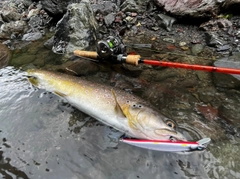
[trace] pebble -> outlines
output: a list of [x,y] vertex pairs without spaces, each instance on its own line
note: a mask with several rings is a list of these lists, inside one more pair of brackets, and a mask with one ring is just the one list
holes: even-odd
[[231,48],[230,45],[224,45],[222,46],[221,46],[218,48],[217,49],[218,52],[223,51],[229,50]]
[[179,46],[182,47],[187,45],[187,43],[185,42],[179,42]]
[[33,16],[35,16],[39,14],[40,10],[41,9],[36,9],[38,8],[34,9],[31,9],[28,14],[27,17],[28,19],[32,17]]
[[175,39],[171,38],[164,38],[163,41],[171,43],[175,43],[177,41]]
[[133,20],[133,18],[129,16],[128,15],[125,19],[129,22]]
[[194,44],[191,49],[191,51],[193,55],[197,55],[203,51],[204,46],[201,44]]

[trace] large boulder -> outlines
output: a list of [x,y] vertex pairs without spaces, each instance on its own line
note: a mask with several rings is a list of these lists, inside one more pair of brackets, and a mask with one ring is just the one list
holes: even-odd
[[222,1],[220,0],[155,0],[157,4],[165,10],[173,14],[180,16],[185,16],[187,15],[193,17],[201,17],[212,16],[213,13],[217,13],[216,14],[219,12],[219,8]]
[[159,6],[169,13],[179,16],[183,16],[198,17],[198,18],[205,17],[212,17],[219,13],[220,11],[224,9],[233,7],[237,5],[239,6],[240,5],[240,1],[238,0],[154,0],[158,6]]
[[87,49],[93,44],[95,44],[97,38],[96,37],[98,29],[98,26],[93,13],[89,0],[84,0],[80,2],[82,3],[74,3],[69,5],[67,9],[68,9],[67,12],[59,22],[58,22],[56,31],[54,37],[53,48],[52,48],[55,53],[64,54],[66,58],[70,57],[72,54],[74,50],[78,49],[82,50],[83,49]]

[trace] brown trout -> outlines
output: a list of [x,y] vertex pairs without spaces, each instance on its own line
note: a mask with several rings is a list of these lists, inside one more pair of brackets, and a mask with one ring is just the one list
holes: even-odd
[[164,140],[186,140],[184,136],[176,130],[176,123],[172,120],[159,113],[158,110],[145,101],[125,91],[109,86],[88,81],[82,78],[60,73],[33,69],[28,71],[29,80],[33,85],[54,93],[64,98],[73,106],[103,123],[120,131],[131,137],[141,139]]

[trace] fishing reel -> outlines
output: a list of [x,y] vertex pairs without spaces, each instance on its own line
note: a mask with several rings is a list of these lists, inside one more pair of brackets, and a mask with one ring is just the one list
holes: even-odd
[[120,38],[116,36],[109,36],[106,40],[102,40],[97,43],[97,51],[98,57],[102,58],[100,59],[109,60],[109,59],[112,60],[117,59],[119,55],[122,56],[122,55],[126,55],[126,46],[125,46]]

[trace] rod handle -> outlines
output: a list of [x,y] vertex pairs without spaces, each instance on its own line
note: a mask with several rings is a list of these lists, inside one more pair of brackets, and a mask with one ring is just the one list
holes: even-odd
[[94,59],[97,59],[98,55],[97,52],[91,51],[85,51],[79,50],[75,50],[74,53],[75,56],[79,56],[82,57],[80,56]]
[[131,64],[137,66],[139,61],[141,57],[140,55],[127,55],[126,59],[126,63]]

